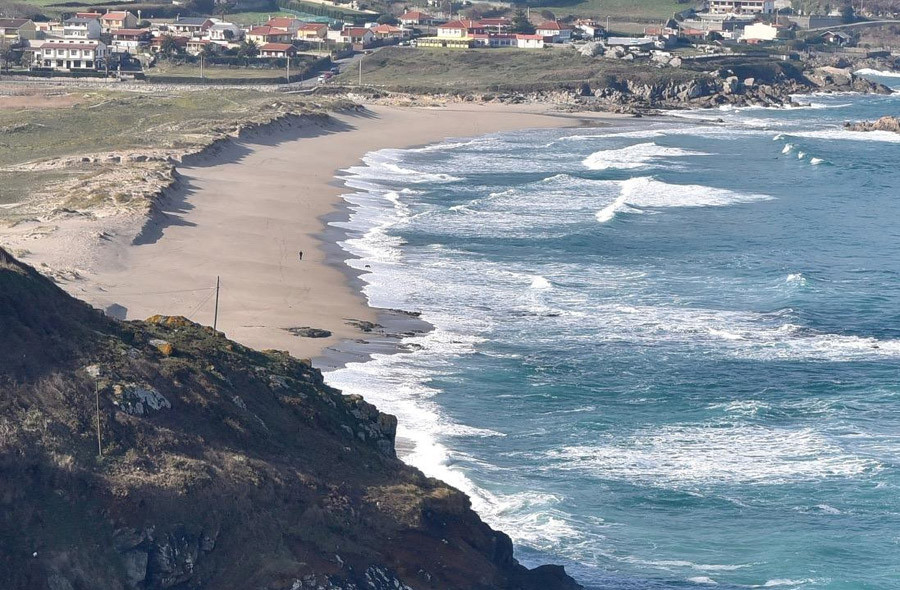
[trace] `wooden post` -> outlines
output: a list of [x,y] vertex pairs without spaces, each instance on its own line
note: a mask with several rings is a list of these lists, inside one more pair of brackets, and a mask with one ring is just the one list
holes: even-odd
[[220,279],[217,275],[216,290],[215,300],[214,319],[214,324],[213,328],[216,329],[217,325],[218,306],[219,300],[219,295]]
[[98,450],[98,455],[102,458],[102,451],[101,428],[100,416],[99,401],[99,384],[95,383],[95,394],[96,414],[97,428]]

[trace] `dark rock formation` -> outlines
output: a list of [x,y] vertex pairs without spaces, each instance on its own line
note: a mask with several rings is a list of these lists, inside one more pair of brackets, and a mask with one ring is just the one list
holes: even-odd
[[397,421],[357,396],[346,396],[324,384],[320,371],[280,351],[254,351],[226,339],[222,334],[179,317],[156,316],[144,322],[118,322],[75,300],[33,270],[0,252],[0,589],[88,589],[334,589],[549,590],[579,588],[559,567],[545,566],[530,571],[515,561],[511,539],[485,525],[471,509],[468,496],[398,461],[393,447]]
[[866,132],[873,131],[887,131],[896,133],[900,133],[900,118],[893,116],[884,116],[873,122],[867,121],[852,123],[845,123],[845,128],[852,131]]

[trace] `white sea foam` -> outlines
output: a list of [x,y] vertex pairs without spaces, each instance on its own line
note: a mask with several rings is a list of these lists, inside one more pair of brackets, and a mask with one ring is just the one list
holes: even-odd
[[705,576],[695,576],[695,577],[688,578],[687,582],[688,581],[697,584],[713,585],[717,585],[719,583],[709,577]]
[[810,164],[814,165],[818,165],[823,163],[825,161],[822,159],[817,157],[813,157],[810,161]]
[[579,471],[603,479],[618,479],[677,489],[687,487],[743,484],[774,485],[792,482],[854,477],[877,470],[880,465],[871,459],[856,456],[842,449],[824,435],[810,428],[792,429],[769,426],[741,425],[673,425],[639,431],[628,437],[611,437],[602,444],[569,446],[544,454],[554,469]]
[[531,281],[530,288],[540,290],[552,289],[551,283],[544,277],[539,275],[532,277]]
[[891,77],[900,78],[900,72],[893,71],[887,70],[878,70],[870,68],[864,68],[854,72],[858,75],[863,76],[870,76]]
[[879,142],[900,143],[900,134],[887,131],[870,131],[864,132],[852,131],[841,128],[833,128],[810,131],[801,131],[791,132],[791,135],[796,137],[817,139],[834,140],[866,141]]
[[821,582],[821,580],[812,578],[800,579],[785,579],[773,579],[768,581],[761,585],[750,586],[753,587],[761,587],[765,588],[780,587],[801,587],[810,584],[815,584]]
[[783,147],[782,152],[784,154],[790,153],[794,147],[793,144],[788,143]]
[[602,150],[594,152],[583,160],[583,165],[589,169],[594,170],[621,169],[635,169],[661,165],[659,160],[690,156],[704,156],[709,154],[702,152],[673,147],[660,146],[651,142],[637,144],[623,148]]
[[807,153],[803,151],[799,151],[797,155],[798,159],[801,159],[805,158],[806,154]]
[[717,207],[773,199],[766,195],[739,192],[700,185],[681,185],[665,183],[650,177],[636,177],[620,182],[621,187],[619,196],[596,213],[597,220],[602,223],[612,220],[617,212],[637,212],[644,209],[691,207]]
[[786,277],[785,281],[786,283],[800,286],[804,286],[808,283],[806,279],[802,273],[791,273]]

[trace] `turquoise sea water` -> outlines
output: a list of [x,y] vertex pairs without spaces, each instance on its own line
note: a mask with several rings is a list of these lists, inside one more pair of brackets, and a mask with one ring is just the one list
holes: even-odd
[[595,588],[719,588],[900,589],[900,136],[883,133],[859,134],[841,130],[840,122],[899,113],[900,97],[838,95],[806,97],[811,108],[691,112],[652,121],[627,121],[609,128],[526,131],[455,141],[420,149],[380,151],[347,173],[351,211],[345,248],[356,257],[347,263],[365,271],[366,294],[375,306],[421,311],[435,330],[406,340],[412,353],[377,356],[326,375],[329,384],[359,393],[400,418],[400,435],[416,443],[408,462],[465,490],[484,519],[511,535],[525,563],[561,562],[585,585]]

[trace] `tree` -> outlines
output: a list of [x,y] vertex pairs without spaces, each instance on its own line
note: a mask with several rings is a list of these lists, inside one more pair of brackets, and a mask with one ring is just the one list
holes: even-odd
[[217,51],[213,48],[214,44],[212,43],[208,43],[203,46],[201,53],[205,59],[217,55]]
[[856,17],[852,4],[847,3],[841,9],[841,16],[844,23],[851,23],[855,21]]
[[238,52],[238,57],[256,57],[259,53],[259,49],[254,41],[245,41],[242,42]]
[[171,57],[180,53],[181,53],[181,48],[172,35],[164,35],[160,42],[160,53],[166,57]]
[[0,39],[0,63],[7,74],[9,71],[10,64],[15,62],[17,57],[16,53],[14,50],[13,45],[6,41]]
[[541,10],[540,14],[543,19],[550,21],[555,21],[556,17],[554,13],[547,9],[543,9],[545,10]]
[[529,20],[524,10],[521,7],[516,10],[512,19],[511,31],[515,33],[526,34],[534,34],[536,30],[534,26]]
[[377,20],[377,24],[397,25],[399,21],[395,16],[388,14],[380,16]]

